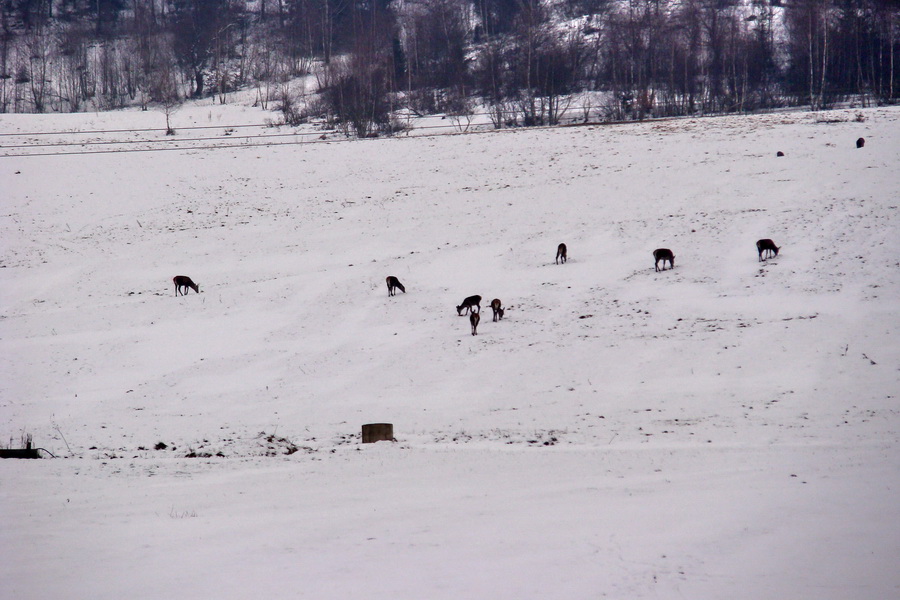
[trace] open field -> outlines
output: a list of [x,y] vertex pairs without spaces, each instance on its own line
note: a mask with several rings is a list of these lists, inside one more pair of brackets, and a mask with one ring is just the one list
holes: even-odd
[[[900,303],[900,108],[761,115],[259,148],[0,158],[0,439],[17,444],[26,432],[59,459],[0,463],[0,596],[4,598],[342,598],[380,593],[413,600],[470,599],[718,598],[881,599],[900,596]],[[0,131],[27,131],[140,126],[138,112],[105,115],[0,115]],[[476,337],[454,307],[471,294],[482,294],[483,317]],[[359,444],[360,425],[393,422],[397,443]],[[194,117],[227,125],[249,117],[204,106]],[[651,251],[660,246],[674,250],[676,268],[655,273]],[[777,258],[759,263],[754,243],[772,237],[782,248]],[[202,292],[175,298],[171,277],[192,276]],[[507,306],[504,320],[494,324],[487,304],[496,296]],[[408,291],[388,298],[385,276],[397,275]],[[569,245],[568,264],[553,264],[558,242]]]

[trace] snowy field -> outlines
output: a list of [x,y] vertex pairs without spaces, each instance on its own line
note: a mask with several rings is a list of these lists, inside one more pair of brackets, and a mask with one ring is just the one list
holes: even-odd
[[[382,596],[407,600],[516,599],[890,599],[900,594],[900,108],[764,115],[285,146],[59,156],[0,157],[0,442],[17,448],[26,434],[58,459],[0,462],[0,599],[338,599]],[[161,115],[126,111],[112,114],[0,115],[0,133],[160,126]],[[174,125],[261,123],[267,114],[247,107],[205,105],[178,111]],[[482,295],[483,317],[476,337],[454,307],[473,293]],[[360,444],[362,423],[393,422],[396,443]],[[660,246],[675,251],[675,268],[656,273],[650,252]],[[771,237],[782,249],[776,258],[759,263],[755,241]],[[190,275],[202,291],[176,298],[171,278]],[[507,307],[504,320],[493,323],[488,303],[496,296]],[[388,298],[385,276],[396,275],[408,290]],[[568,244],[569,262],[553,264],[559,242]],[[29,144],[34,136],[0,137],[0,145]]]

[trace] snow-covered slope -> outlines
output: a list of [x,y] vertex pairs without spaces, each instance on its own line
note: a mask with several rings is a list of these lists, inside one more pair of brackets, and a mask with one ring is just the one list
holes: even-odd
[[[900,109],[799,113],[260,148],[0,159],[3,207],[0,217],[0,436],[16,445],[24,433],[64,460],[0,462],[0,596],[14,598],[243,598],[254,597],[339,598],[382,592],[400,598],[886,598],[900,594],[900,473],[898,396]],[[0,115],[0,131],[28,131],[120,126],[130,113],[67,116]],[[361,424],[393,422],[397,443],[359,444]],[[485,312],[476,338],[454,306],[479,293]],[[195,278],[202,293],[175,298],[171,277],[181,273]],[[655,273],[651,251],[660,246],[675,251],[675,269]],[[758,263],[755,241],[772,237],[782,248],[777,258]],[[487,305],[496,296],[507,306],[504,321],[492,323]],[[388,298],[385,276],[397,275],[408,291]],[[569,245],[568,264],[553,264],[558,242]]]

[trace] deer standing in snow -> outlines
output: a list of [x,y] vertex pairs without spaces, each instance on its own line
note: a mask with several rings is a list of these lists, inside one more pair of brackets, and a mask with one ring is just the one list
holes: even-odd
[[491,302],[491,306],[493,313],[493,321],[496,322],[503,318],[504,310],[502,307],[500,300],[495,298]]
[[472,311],[469,318],[471,324],[472,330],[472,334],[473,336],[477,335],[477,327],[480,321],[480,315],[478,312]]
[[560,260],[564,264],[567,260],[567,247],[565,243],[559,243],[556,258],[556,264],[560,264]]
[[404,293],[405,293],[405,288],[398,279],[394,276],[387,276],[386,281],[387,287],[389,291],[389,296],[395,296],[395,289],[398,289]]
[[469,297],[465,298],[462,304],[456,307],[459,316],[463,316],[462,310],[466,309],[467,313],[470,311],[475,313],[475,306],[477,306],[480,313],[481,306],[480,308],[481,295],[474,295]]
[[756,244],[759,256],[759,261],[765,260],[763,257],[764,253],[767,253],[766,258],[777,256],[780,248],[776,246],[772,239],[760,239]]
[[662,248],[653,251],[653,255],[655,262],[655,269],[657,272],[661,270],[658,263],[662,262],[663,266],[663,270],[665,270],[665,262],[668,261],[670,266],[669,268],[674,268],[674,255],[670,249]]
[[197,293],[199,293],[199,286],[193,282],[191,278],[187,276],[180,275],[174,277],[173,280],[175,287],[176,296],[180,294],[185,295],[188,293],[189,289],[193,289]]

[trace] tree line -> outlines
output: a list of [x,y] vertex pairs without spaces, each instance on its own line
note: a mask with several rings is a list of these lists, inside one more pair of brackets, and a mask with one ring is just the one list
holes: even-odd
[[[559,123],[562,114],[582,114],[585,120],[751,111],[793,105],[827,108],[839,102],[888,103],[897,101],[900,0],[2,0],[0,11],[0,112],[104,110],[136,105],[174,107],[186,98],[213,97],[224,103],[237,89],[252,89],[260,107],[279,109],[289,124],[320,116],[356,135],[368,136],[403,126],[394,118],[399,108],[419,114],[443,113],[464,124],[476,109],[487,111],[496,127]],[[298,79],[315,82],[298,89]]]

